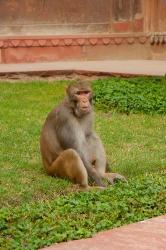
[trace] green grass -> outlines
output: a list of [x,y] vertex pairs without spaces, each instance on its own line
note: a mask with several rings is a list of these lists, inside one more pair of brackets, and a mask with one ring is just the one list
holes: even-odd
[[115,112],[112,114],[98,111],[96,115],[96,121],[95,126],[105,145],[111,169],[120,173],[128,177],[128,184],[121,183],[109,188],[103,192],[97,191],[84,193],[84,192],[75,193],[75,188],[69,181],[47,176],[42,167],[39,150],[39,138],[41,127],[48,112],[63,98],[66,82],[49,83],[43,82],[33,82],[29,83],[0,83],[0,204],[1,208],[0,213],[0,227],[2,234],[0,240],[0,249],[37,249],[45,245],[70,239],[75,239],[89,236],[98,231],[118,226],[165,213],[165,196],[166,180],[165,176],[166,162],[166,115],[161,115],[133,114],[129,115],[121,114]]
[[127,78],[111,77],[113,78],[101,79],[97,79],[94,83],[95,99],[96,105],[103,110],[108,111],[112,109],[128,114],[131,113],[162,114],[166,114],[166,77],[143,77]]
[[110,164],[113,170],[121,173],[129,177],[133,177],[136,175],[153,172],[159,170],[166,168],[166,116],[162,116],[158,115],[149,116],[144,114],[136,114],[128,115],[116,113],[112,115],[104,115],[101,113],[96,116],[96,127],[101,136],[102,140],[105,144],[105,146]]
[[48,202],[41,202],[28,204],[24,204],[19,207],[14,209],[4,208],[1,210],[0,219],[1,220],[0,227],[2,234],[0,241],[3,247],[2,249],[28,249],[30,250],[37,249],[52,243],[88,237],[99,231],[108,229],[157,216],[165,213],[166,209],[166,193],[165,195],[166,183],[164,180],[164,175],[160,174],[156,175],[150,175],[145,177],[130,179],[128,184],[120,183],[103,191],[94,192],[81,192],[58,198]]

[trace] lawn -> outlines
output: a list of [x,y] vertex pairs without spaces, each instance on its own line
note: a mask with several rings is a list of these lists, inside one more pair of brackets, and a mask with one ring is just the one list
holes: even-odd
[[104,143],[112,171],[118,172],[128,177],[128,183],[119,183],[103,191],[77,192],[75,187],[69,181],[47,176],[42,167],[39,149],[39,138],[41,127],[47,114],[64,96],[66,81],[52,82],[36,82],[0,83],[0,167],[0,209],[0,249],[37,249],[55,242],[65,241],[71,239],[76,239],[89,236],[96,232],[166,213],[166,178],[165,174],[166,166],[166,115],[154,113],[153,115],[141,113],[135,114],[112,112],[105,113],[100,110],[96,111],[95,129],[100,135]]

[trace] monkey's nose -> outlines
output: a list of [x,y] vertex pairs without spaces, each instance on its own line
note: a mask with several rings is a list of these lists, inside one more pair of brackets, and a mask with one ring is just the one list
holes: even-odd
[[83,104],[84,103],[88,103],[88,100],[86,99],[82,99]]

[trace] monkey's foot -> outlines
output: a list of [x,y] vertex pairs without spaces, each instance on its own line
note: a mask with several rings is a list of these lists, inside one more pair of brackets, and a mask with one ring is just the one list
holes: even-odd
[[108,182],[109,184],[113,185],[118,181],[122,181],[127,182],[126,178],[123,176],[117,173],[105,173],[105,178]]

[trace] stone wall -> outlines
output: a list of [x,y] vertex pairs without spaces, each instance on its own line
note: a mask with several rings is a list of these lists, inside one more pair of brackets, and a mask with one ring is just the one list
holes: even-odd
[[59,35],[72,34],[102,33],[123,32],[127,32],[131,31],[136,32],[143,31],[143,23],[142,6],[140,0],[63,0],[59,1],[45,0],[37,0],[39,1],[31,0],[20,0],[14,1],[4,0],[0,0],[0,35]]
[[117,59],[166,59],[166,0],[70,0],[37,0],[0,0],[0,63],[48,61],[63,60],[94,60]]
[[108,32],[109,28],[110,16],[110,10],[109,6],[111,1],[109,0],[43,0],[19,0],[15,1],[1,0],[0,17],[0,34],[7,35],[58,35],[90,33],[99,32]]

